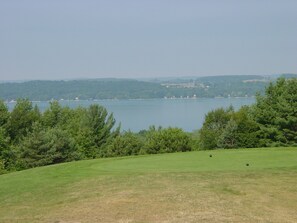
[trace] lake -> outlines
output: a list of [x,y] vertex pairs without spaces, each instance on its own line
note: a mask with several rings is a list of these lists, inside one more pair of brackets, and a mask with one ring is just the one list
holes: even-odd
[[[152,125],[167,127],[171,126],[174,127],[178,127],[190,132],[201,128],[206,113],[216,108],[223,107],[225,108],[231,105],[236,109],[237,109],[244,105],[249,105],[255,102],[255,98],[199,98],[197,99],[160,99],[138,100],[105,100],[89,101],[85,100],[71,101],[60,101],[61,105],[73,108],[80,106],[88,106],[92,104],[99,104],[105,107],[108,111],[113,113],[117,123],[121,123],[122,130],[130,130],[136,132],[145,129]],[[36,103],[42,112],[49,106],[49,102],[33,102]],[[15,103],[8,103],[9,110],[14,107]]]

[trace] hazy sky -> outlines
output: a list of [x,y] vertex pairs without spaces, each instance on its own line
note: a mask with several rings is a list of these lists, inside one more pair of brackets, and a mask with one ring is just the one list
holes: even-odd
[[33,79],[57,79],[80,78],[123,77],[187,76],[259,74],[297,73],[297,0],[292,0],[0,0],[0,80]]

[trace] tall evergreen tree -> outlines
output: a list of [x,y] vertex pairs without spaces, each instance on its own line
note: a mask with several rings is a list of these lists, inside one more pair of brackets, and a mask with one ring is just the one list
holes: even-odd
[[260,124],[260,134],[262,139],[261,142],[263,146],[278,145],[297,145],[297,78],[289,79],[279,78],[276,83],[271,83],[267,88],[264,95],[258,95],[257,98],[256,103],[253,107],[253,111],[254,117],[256,122]]
[[28,168],[47,165],[60,163],[75,160],[81,158],[77,151],[75,142],[70,136],[67,132],[57,128],[46,129],[42,127],[41,123],[34,123],[33,126],[32,132],[30,132],[18,146],[19,148],[20,159],[19,166],[22,168]]

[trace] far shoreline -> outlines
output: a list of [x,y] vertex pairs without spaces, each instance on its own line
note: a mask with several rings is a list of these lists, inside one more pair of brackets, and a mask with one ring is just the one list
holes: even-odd
[[[197,100],[204,99],[202,100],[209,99],[251,99],[257,97],[255,96],[250,96],[242,97],[244,96],[232,97],[221,97],[217,96],[219,97],[192,97],[188,98],[184,97],[183,98],[179,97],[157,98],[129,98],[125,99],[121,98],[120,99],[116,98],[110,99],[106,98],[108,99],[61,99],[41,100],[29,100],[30,102],[35,103],[45,103],[45,102],[49,103],[54,101],[61,102],[79,102],[92,101],[96,102],[101,101],[141,101],[160,100]],[[5,104],[16,104],[17,100],[11,99],[13,100],[3,100]]]

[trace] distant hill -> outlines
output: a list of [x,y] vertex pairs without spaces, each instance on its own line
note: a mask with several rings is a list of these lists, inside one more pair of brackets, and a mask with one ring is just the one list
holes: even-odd
[[272,76],[250,75],[194,77],[178,78],[158,78],[143,80],[104,78],[106,79],[74,80],[44,81],[10,82],[0,83],[0,99],[10,101],[19,98],[27,98],[34,101],[58,100],[62,99],[67,100],[81,99],[81,100],[104,99],[139,99],[162,98],[180,98],[213,97],[249,97],[253,96],[258,92],[263,92],[268,83],[274,80],[279,76],[283,76],[287,78],[297,77],[297,74],[282,74],[284,75]]
[[158,98],[163,96],[162,88],[159,84],[134,80],[120,79],[96,79],[94,80],[82,80],[60,81],[32,81],[20,83],[4,83],[0,84],[0,97],[5,100],[10,100],[22,97],[23,98],[29,98],[30,100],[73,99],[112,99],[119,98],[117,99],[140,98]]
[[288,74],[284,74],[280,75],[281,77],[288,78],[297,78],[297,74],[296,74],[286,73]]

